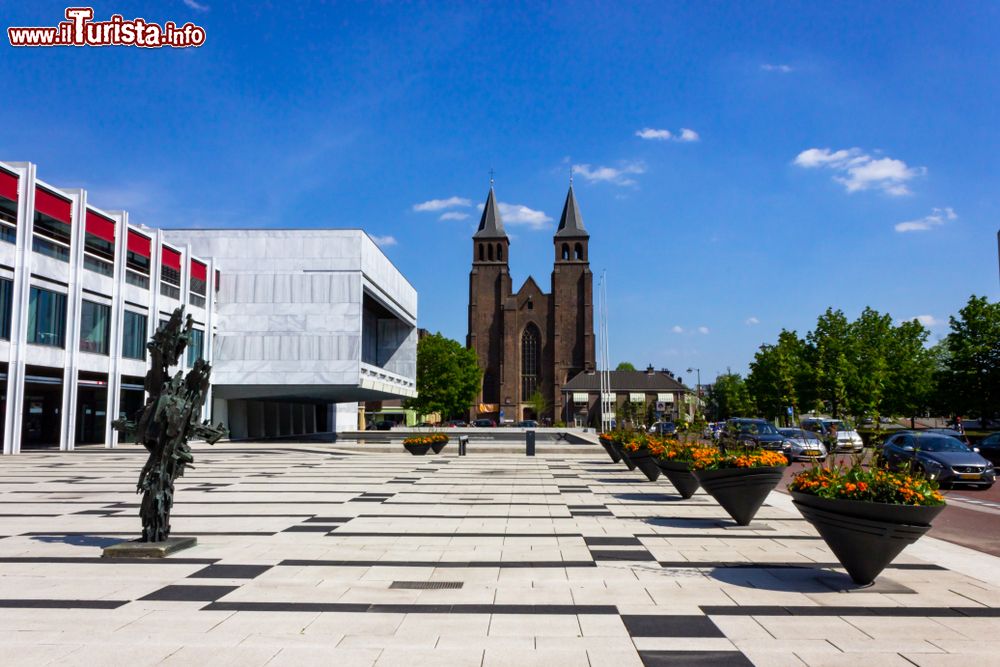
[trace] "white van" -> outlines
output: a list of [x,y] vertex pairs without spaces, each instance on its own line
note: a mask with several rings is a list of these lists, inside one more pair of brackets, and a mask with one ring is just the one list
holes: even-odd
[[800,421],[800,425],[802,429],[816,433],[825,441],[830,439],[834,430],[836,433],[836,452],[861,452],[864,446],[862,438],[850,423],[839,419],[815,418],[807,418]]

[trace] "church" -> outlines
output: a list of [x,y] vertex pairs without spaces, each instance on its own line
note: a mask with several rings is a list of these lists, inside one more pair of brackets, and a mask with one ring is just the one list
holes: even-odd
[[572,406],[566,405],[562,387],[577,374],[595,369],[595,348],[593,318],[593,280],[588,257],[589,235],[584,226],[571,183],[553,242],[553,267],[549,292],[544,292],[534,278],[528,277],[517,292],[513,292],[509,266],[510,239],[504,230],[492,183],[478,228],[472,238],[472,268],[470,273],[468,347],[476,352],[483,374],[481,391],[470,411],[470,418],[490,418],[500,424],[532,419],[554,422],[572,422]]

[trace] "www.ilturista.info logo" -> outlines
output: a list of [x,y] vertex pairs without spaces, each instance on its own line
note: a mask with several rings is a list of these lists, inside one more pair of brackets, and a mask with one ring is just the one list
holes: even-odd
[[92,46],[134,46],[144,48],[172,47],[176,48],[199,47],[205,43],[206,29],[188,22],[178,27],[175,22],[169,21],[162,25],[149,22],[142,18],[127,20],[118,14],[112,15],[108,21],[93,21],[94,11],[89,7],[70,7],[65,10],[66,21],[61,21],[56,27],[11,27],[7,29],[10,45],[16,47]]

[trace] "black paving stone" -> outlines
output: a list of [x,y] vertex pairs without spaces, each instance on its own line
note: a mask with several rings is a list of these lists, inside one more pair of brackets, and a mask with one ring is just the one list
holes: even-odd
[[706,667],[753,667],[753,663],[741,652],[737,651],[640,651],[639,655],[645,667],[678,667],[683,666]]
[[621,619],[632,637],[688,637],[713,638],[725,636],[707,616],[695,615],[622,615]]
[[604,560],[627,561],[654,561],[656,560],[650,552],[644,549],[640,550],[632,550],[590,549],[591,554],[595,561]]
[[200,601],[213,602],[237,589],[237,586],[200,586],[178,585],[169,585],[140,598],[142,600],[179,601]]
[[619,537],[597,536],[584,536],[585,543],[589,546],[642,546],[640,540],[634,537]]
[[239,579],[254,579],[273,567],[268,565],[214,564],[189,575],[189,578],[216,578]]

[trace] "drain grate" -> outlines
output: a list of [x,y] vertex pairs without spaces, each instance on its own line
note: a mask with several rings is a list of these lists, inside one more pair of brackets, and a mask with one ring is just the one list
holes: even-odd
[[441,589],[459,589],[463,587],[463,582],[453,581],[393,581],[389,588],[394,589],[436,590]]

